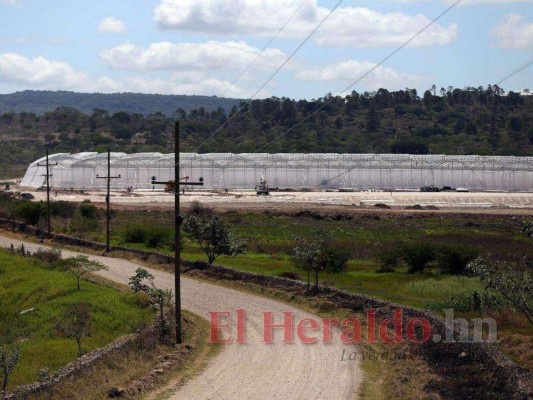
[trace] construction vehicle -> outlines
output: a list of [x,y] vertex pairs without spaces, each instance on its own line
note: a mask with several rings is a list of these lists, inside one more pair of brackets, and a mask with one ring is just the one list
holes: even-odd
[[255,188],[257,196],[258,195],[269,195],[270,193],[268,185],[266,180],[262,179],[264,178],[262,177],[259,182],[259,183]]
[[[176,188],[176,181],[174,180],[170,180],[165,186],[165,192],[171,192],[171,193],[175,192]],[[182,180],[186,180],[184,181],[187,182],[189,178],[189,176],[184,177],[180,178],[180,182]]]

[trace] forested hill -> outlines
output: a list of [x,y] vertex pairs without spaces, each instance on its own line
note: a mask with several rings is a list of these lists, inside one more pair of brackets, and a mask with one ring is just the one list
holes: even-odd
[[165,95],[133,93],[116,93],[112,94],[90,93],[80,93],[65,91],[32,91],[28,90],[11,94],[0,95],[0,114],[11,112],[19,113],[24,111],[34,113],[38,115],[53,111],[59,107],[69,107],[74,108],[84,113],[92,113],[94,109],[104,109],[111,113],[122,111],[147,115],[153,113],[160,112],[170,117],[179,107],[187,111],[203,107],[210,112],[220,107],[228,111],[235,105],[239,104],[240,100],[236,99],[220,98],[212,96]]
[[[0,114],[0,168],[18,165],[21,170],[31,161],[44,155],[43,142],[48,141],[51,152],[105,151],[109,146],[113,151],[134,152],[171,152],[173,148],[173,119],[167,116],[174,114],[181,122],[181,149],[185,152],[222,152],[363,153],[460,154],[533,156],[533,96],[511,92],[505,93],[502,88],[490,86],[486,88],[427,90],[420,97],[414,88],[391,92],[384,89],[371,93],[353,93],[343,97],[326,96],[312,101],[272,97],[235,106],[227,113],[222,107],[212,111],[202,107],[188,111],[181,107],[169,114],[158,112],[146,115],[121,111],[115,113],[105,109],[97,109],[87,114],[73,108],[61,107],[39,116],[30,112]],[[206,141],[215,132],[214,138]]]

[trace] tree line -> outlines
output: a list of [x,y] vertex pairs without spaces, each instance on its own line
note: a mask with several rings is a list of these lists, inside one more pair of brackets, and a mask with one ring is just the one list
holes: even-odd
[[[124,111],[112,112],[99,107],[87,114],[70,107],[60,107],[40,115],[30,112],[8,112],[0,115],[0,153],[3,165],[23,165],[44,154],[42,143],[46,141],[53,152],[104,151],[109,147],[114,151],[135,152],[171,152],[173,148],[173,123],[176,118],[181,121],[181,147],[183,152],[253,152],[264,146],[263,152],[309,153],[313,152],[356,153],[462,154],[532,156],[533,152],[533,126],[531,121],[533,98],[526,89],[523,93],[507,92],[495,84],[486,87],[440,88],[433,86],[420,95],[415,88],[393,91],[382,89],[373,92],[352,92],[344,96],[326,95],[318,99],[304,100],[273,97],[234,104],[228,112],[222,105],[209,109],[202,106],[190,109],[179,107],[170,115],[159,112],[145,114]],[[215,131],[219,131],[213,139],[207,140]]]

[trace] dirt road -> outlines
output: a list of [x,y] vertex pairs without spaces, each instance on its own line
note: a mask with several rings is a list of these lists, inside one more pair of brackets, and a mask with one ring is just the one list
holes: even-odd
[[[294,312],[295,325],[303,318],[314,316],[280,302],[183,277],[182,284],[182,302],[184,308],[207,319],[211,311],[230,311],[232,316],[231,320],[232,326],[236,325],[235,314],[237,309],[243,309],[246,316],[246,344],[228,343],[205,370],[176,390],[169,398],[195,400],[208,399],[229,400],[252,399],[303,399],[354,399],[363,375],[358,362],[341,360],[343,350],[350,353],[355,348],[341,344],[337,339],[330,344],[303,344],[295,334],[294,344],[282,343],[283,337],[281,329],[274,330],[274,344],[264,344],[264,312],[273,312],[273,323],[279,324],[283,322],[283,312]],[[140,265],[126,260],[90,255],[91,259],[98,260],[110,268],[99,275],[125,285]],[[148,269],[155,277],[156,286],[173,289],[173,275],[161,271]],[[0,247],[20,246],[23,242],[0,236]],[[43,246],[24,242],[25,247],[32,252]],[[79,254],[65,249],[61,255],[68,257]],[[321,331],[308,332],[309,336],[322,336]],[[236,329],[232,329],[233,338],[236,339]]]

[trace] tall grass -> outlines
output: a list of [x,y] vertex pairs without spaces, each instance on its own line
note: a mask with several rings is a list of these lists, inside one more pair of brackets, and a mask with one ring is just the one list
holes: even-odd
[[[135,295],[118,291],[108,287],[85,281],[81,291],[76,290],[76,282],[72,275],[51,269],[34,260],[12,255],[4,250],[0,250],[0,268],[3,272],[0,281],[0,343],[10,346],[18,346],[21,350],[21,358],[10,379],[9,388],[37,380],[39,369],[44,368],[54,371],[76,359],[76,343],[71,339],[59,337],[54,327],[67,306],[83,302],[91,306],[93,318],[93,329],[92,336],[83,340],[84,351],[90,351],[108,343],[117,337],[134,331],[137,327],[145,325],[151,321],[153,314],[150,308],[141,305]],[[24,313],[20,312],[32,309]]]

